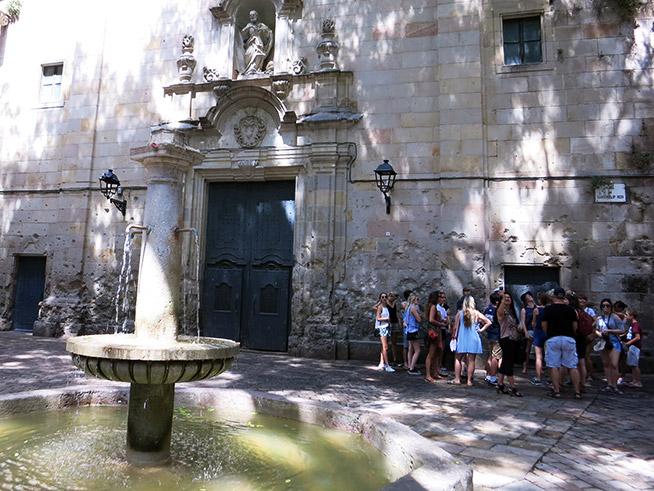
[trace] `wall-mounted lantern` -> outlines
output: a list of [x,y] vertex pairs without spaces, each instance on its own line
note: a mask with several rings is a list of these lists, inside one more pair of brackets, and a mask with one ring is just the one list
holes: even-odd
[[375,169],[375,175],[376,185],[383,194],[386,202],[386,214],[390,214],[390,210],[391,200],[389,194],[393,187],[397,174],[387,159]]
[[118,178],[113,172],[113,170],[109,169],[99,178],[101,191],[103,195],[112,202],[124,217],[126,213],[126,208],[127,200],[118,200],[113,198],[113,195],[122,196],[122,189],[120,186],[120,182]]

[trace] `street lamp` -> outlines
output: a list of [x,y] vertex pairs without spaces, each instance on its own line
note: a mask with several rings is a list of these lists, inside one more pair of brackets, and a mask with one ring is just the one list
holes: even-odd
[[113,198],[114,195],[122,196],[122,189],[118,177],[114,174],[112,169],[109,169],[99,178],[101,191],[103,195],[112,202],[124,217],[126,213],[126,208],[127,200],[118,200]]
[[383,194],[386,202],[386,214],[390,214],[390,209],[391,201],[389,193],[393,188],[397,173],[390,164],[388,160],[383,160],[383,163],[378,166],[375,170],[375,177],[376,185]]

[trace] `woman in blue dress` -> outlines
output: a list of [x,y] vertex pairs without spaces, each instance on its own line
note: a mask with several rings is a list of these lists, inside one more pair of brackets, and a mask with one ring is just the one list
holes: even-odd
[[474,298],[470,295],[466,295],[463,300],[462,309],[456,313],[454,324],[454,330],[453,339],[456,339],[455,362],[455,378],[451,383],[461,385],[462,360],[467,354],[467,386],[472,386],[475,367],[475,361],[476,355],[483,353],[481,339],[479,333],[484,331],[492,324],[489,319],[476,309]]

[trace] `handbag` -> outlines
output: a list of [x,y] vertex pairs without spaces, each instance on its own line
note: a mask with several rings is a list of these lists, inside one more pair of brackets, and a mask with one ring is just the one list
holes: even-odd
[[455,352],[456,352],[457,344],[457,340],[453,338],[454,339],[451,339],[449,344],[450,350],[450,351]]

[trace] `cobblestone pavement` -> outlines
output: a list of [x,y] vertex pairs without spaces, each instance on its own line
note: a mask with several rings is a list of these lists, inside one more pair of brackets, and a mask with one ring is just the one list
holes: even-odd
[[[352,409],[376,411],[400,421],[426,437],[432,439],[460,460],[473,465],[475,489],[495,488],[523,490],[560,489],[644,490],[654,488],[654,376],[645,376],[645,389],[624,389],[624,395],[608,395],[599,392],[602,382],[594,382],[582,401],[573,400],[571,388],[566,388],[561,399],[549,399],[546,387],[532,387],[526,378],[517,377],[518,388],[525,393],[524,399],[496,393],[493,388],[479,381],[471,388],[448,385],[443,381],[433,384],[425,382],[422,376],[411,376],[400,370],[395,373],[379,372],[373,364],[359,361],[326,361],[244,351],[237,358],[231,370],[212,380],[196,383],[192,386],[231,388],[267,392],[295,401],[308,400]],[[63,340],[34,337],[26,333],[0,332],[0,396],[36,390],[69,387],[89,387],[114,384],[86,376],[72,365]],[[482,371],[475,378],[481,380]]]

